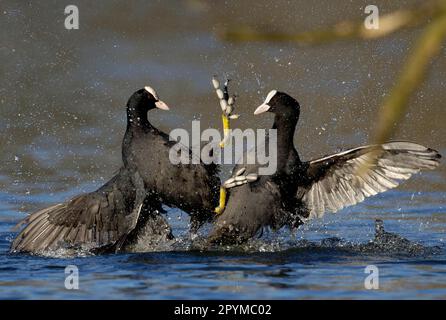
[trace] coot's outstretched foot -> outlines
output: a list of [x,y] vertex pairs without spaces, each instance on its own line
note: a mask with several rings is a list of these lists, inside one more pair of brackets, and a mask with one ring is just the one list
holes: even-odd
[[[224,136],[222,140],[219,144],[220,147],[223,148],[229,144],[231,136],[230,131],[230,119],[237,119],[240,115],[233,114],[235,101],[236,97],[235,95],[230,96],[228,86],[230,79],[226,80],[222,88],[221,89],[220,84],[215,75],[212,79],[212,84],[216,92],[218,98],[220,102],[220,106],[222,111],[222,115],[223,131]],[[223,184],[220,188],[219,206],[214,209],[216,214],[221,214],[224,210],[226,202],[227,191],[226,190],[233,186],[230,186]]]
[[235,95],[230,96],[228,89],[229,79],[225,81],[223,88],[224,89],[220,88],[220,83],[215,76],[212,79],[212,83],[215,90],[218,98],[220,102],[220,106],[222,110],[222,120],[223,124],[224,136],[223,140],[220,142],[219,146],[222,148],[230,142],[230,119],[236,119],[240,116],[237,114],[233,114],[235,101],[236,97]]
[[[228,86],[230,79],[226,80],[222,88],[220,87],[220,83],[215,76],[212,79],[212,83],[220,102],[220,106],[222,110],[222,117],[224,137],[222,141],[218,144],[222,149],[229,144],[231,139],[230,128],[230,120],[239,118],[239,114],[233,114],[236,96],[229,94]],[[253,174],[243,175],[246,169],[242,168],[234,175],[224,183],[220,188],[219,206],[214,209],[216,214],[221,214],[225,209],[227,194],[227,190],[236,186],[238,186],[257,180],[257,174]]]
[[246,168],[242,168],[236,172],[233,176],[224,182],[220,189],[220,200],[219,207],[216,208],[215,211],[216,214],[221,214],[224,210],[226,202],[227,190],[228,189],[248,183],[256,181],[258,178],[258,174],[254,173],[250,173],[245,175]]
[[242,168],[236,172],[234,176],[224,182],[223,186],[227,189],[242,185],[251,182],[255,181],[259,178],[257,173],[250,173],[245,175],[246,168]]
[[245,174],[246,168],[244,167],[238,169],[238,166],[236,166],[233,171],[237,170],[232,177],[225,181],[220,188],[220,193],[219,206],[215,208],[214,212],[218,215],[222,214],[226,207],[227,193],[228,189],[234,188],[245,184],[250,183],[257,181],[259,177],[257,173],[251,173]]

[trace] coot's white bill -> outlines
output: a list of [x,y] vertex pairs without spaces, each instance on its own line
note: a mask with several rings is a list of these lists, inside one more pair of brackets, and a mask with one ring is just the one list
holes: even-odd
[[170,110],[166,103],[162,102],[164,101],[158,100],[159,101],[155,102],[156,107],[162,110]]

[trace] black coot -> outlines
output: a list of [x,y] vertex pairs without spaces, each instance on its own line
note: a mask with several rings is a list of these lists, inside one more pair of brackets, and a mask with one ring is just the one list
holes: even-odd
[[[185,146],[181,145],[181,150],[176,148],[180,145],[177,141],[170,140],[168,135],[151,125],[147,117],[147,113],[144,109],[146,104],[147,90],[158,100],[156,93],[148,86],[145,90],[141,90],[135,93],[134,97],[128,108],[129,112],[128,118],[129,123],[123,142],[123,154],[124,166],[136,171],[140,174],[146,189],[153,197],[167,206],[180,208],[191,215],[192,224],[194,228],[198,228],[203,222],[212,218],[214,210],[219,200],[220,181],[218,167],[214,164],[205,164]],[[183,151],[189,158],[189,164],[173,164],[171,157],[172,150]]]
[[[65,203],[59,204],[32,214],[20,224],[28,224],[14,240],[11,251],[19,251],[36,252],[63,247],[80,246],[95,250],[99,248],[113,250],[124,249],[133,246],[139,241],[154,243],[172,238],[170,227],[162,216],[162,204],[180,208],[191,214],[196,226],[211,218],[219,197],[220,181],[216,165],[192,164],[172,164],[169,158],[171,147],[177,143],[169,140],[169,136],[157,129],[148,121],[147,112],[155,108],[168,110],[167,105],[158,99],[156,92],[149,86],[135,92],[130,98],[127,104],[127,128],[123,141],[122,149],[123,165],[118,174],[97,191],[76,197]],[[187,149],[191,158],[192,153]]]
[[[242,243],[259,233],[266,225],[276,229],[286,225],[292,228],[297,227],[308,219],[323,216],[325,212],[335,212],[347,206],[354,205],[368,197],[395,187],[402,181],[423,169],[435,169],[439,164],[440,154],[435,150],[410,142],[391,142],[380,145],[363,146],[307,162],[301,162],[293,143],[293,138],[300,111],[300,107],[297,101],[287,94],[273,90],[268,95],[264,103],[255,110],[254,115],[269,111],[275,114],[273,129],[277,129],[277,171],[269,176],[260,176],[258,180],[231,190],[229,199],[225,210],[219,217],[209,237],[210,243],[225,244]],[[246,174],[258,172],[258,165],[247,166]],[[233,171],[238,171],[243,165],[238,165]]]
[[[160,214],[163,211],[159,199],[147,190],[143,177],[138,168],[132,161],[127,153],[132,142],[132,136],[148,125],[147,118],[147,112],[151,109],[157,108],[168,110],[167,106],[157,98],[156,94],[149,86],[134,93],[130,98],[127,105],[127,129],[123,143],[123,155],[124,165],[112,179],[96,191],[76,197],[64,203],[58,204],[31,214],[18,225],[27,224],[12,243],[11,251],[41,252],[45,250],[79,246],[91,250],[110,248],[117,250],[128,243],[129,239],[135,240],[138,230],[147,230],[148,226],[152,226],[153,234],[148,236],[152,236],[159,240],[172,238],[170,227]],[[150,144],[145,147],[150,149]]]

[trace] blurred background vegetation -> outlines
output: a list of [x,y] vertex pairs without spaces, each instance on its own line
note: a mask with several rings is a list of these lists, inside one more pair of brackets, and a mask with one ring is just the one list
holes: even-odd
[[345,40],[368,40],[381,38],[404,29],[423,26],[424,30],[412,47],[389,95],[385,97],[381,105],[377,125],[373,139],[373,143],[382,143],[390,139],[396,126],[405,113],[409,99],[421,85],[428,73],[430,62],[441,52],[441,48],[446,36],[446,0],[435,0],[422,2],[407,8],[403,8],[379,16],[379,28],[375,29],[366,28],[363,20],[354,21],[348,20],[337,23],[331,27],[318,30],[295,33],[288,33],[259,31],[247,25],[243,25],[236,28],[230,28],[219,32],[219,36],[226,41],[239,42],[261,41],[272,42],[294,42],[300,45],[324,45],[331,42]]

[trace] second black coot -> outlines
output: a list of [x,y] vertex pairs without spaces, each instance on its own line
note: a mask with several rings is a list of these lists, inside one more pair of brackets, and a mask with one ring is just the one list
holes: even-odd
[[[435,169],[439,164],[440,154],[435,150],[410,142],[399,141],[376,145],[363,146],[307,162],[302,162],[294,146],[293,139],[295,128],[299,119],[300,107],[298,102],[286,93],[273,90],[268,94],[264,103],[255,110],[255,115],[270,111],[275,115],[273,129],[277,129],[277,169],[274,174],[261,176],[257,181],[232,189],[225,211],[219,216],[215,225],[208,238],[210,243],[223,244],[239,244],[259,234],[267,226],[278,229],[285,225],[295,228],[309,219],[322,217],[325,212],[334,212],[362,201],[366,198],[395,187],[402,181],[423,169]],[[246,166],[246,174],[257,173],[259,165]],[[245,166],[241,164],[235,167],[234,172]]]

